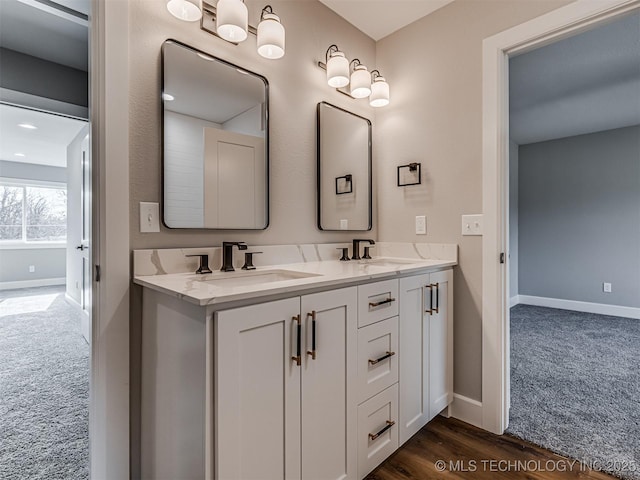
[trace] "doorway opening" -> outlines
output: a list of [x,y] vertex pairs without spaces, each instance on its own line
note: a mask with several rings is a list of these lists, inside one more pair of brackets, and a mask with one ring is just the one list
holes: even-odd
[[[640,219],[640,30],[640,12],[597,25],[588,30],[509,58],[509,260],[510,308],[507,312],[510,338],[510,396],[509,425],[506,432],[581,461],[606,467],[612,457],[630,465],[640,462],[633,454],[640,449],[633,439],[640,438],[637,401],[626,393],[640,391],[640,360],[637,355],[640,334],[640,292],[640,225],[629,218]],[[608,471],[624,476],[624,472],[612,468]]]
[[[483,241],[483,374],[482,422],[484,427],[496,433],[503,433],[509,424],[510,376],[510,350],[509,309],[510,305],[509,278],[509,147],[508,143],[509,135],[509,58],[591,29],[597,25],[604,25],[638,11],[640,4],[637,0],[606,0],[596,3],[579,0],[564,7],[486,39],[483,46],[483,119],[484,123],[483,154],[483,198],[485,221],[485,234]],[[560,429],[561,425],[555,425],[556,431]]]
[[24,1],[3,0],[0,18],[0,225],[0,471],[1,478],[89,478],[89,413],[92,330],[92,272],[91,263],[92,187],[89,112],[89,0]]

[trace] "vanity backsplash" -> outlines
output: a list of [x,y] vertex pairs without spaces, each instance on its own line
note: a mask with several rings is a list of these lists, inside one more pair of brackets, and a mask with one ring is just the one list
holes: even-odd
[[[133,276],[139,276],[194,272],[198,267],[198,258],[186,256],[205,254],[209,255],[209,266],[214,271],[219,270],[222,263],[222,247],[203,248],[147,249],[133,251]],[[234,251],[234,266],[237,270],[244,264],[244,252],[262,252],[255,255],[253,262],[256,267],[335,260],[340,258],[340,248],[351,247],[351,243],[343,243],[282,245],[257,246],[249,245],[246,251]],[[372,250],[373,257],[393,257],[428,260],[448,260],[457,262],[457,244],[416,243],[377,242]]]

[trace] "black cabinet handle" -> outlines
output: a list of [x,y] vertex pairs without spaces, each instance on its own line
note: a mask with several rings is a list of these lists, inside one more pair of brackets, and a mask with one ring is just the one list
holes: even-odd
[[391,356],[395,355],[395,352],[391,352],[387,351],[385,355],[382,356],[375,360],[369,359],[368,362],[371,365],[375,365],[384,360],[391,357]]
[[395,301],[396,299],[391,297],[384,300],[377,302],[369,302],[369,306],[370,308],[374,308],[382,305],[389,304]]
[[393,421],[387,420],[386,423],[385,428],[384,426],[381,430],[374,434],[370,433],[368,435],[371,441],[376,439],[388,430],[393,426],[395,425],[395,421]]
[[312,330],[311,328],[312,336],[312,344],[311,351],[307,351],[307,354],[310,355],[313,360],[317,359],[316,358],[316,312],[315,310],[310,313],[307,314],[307,317],[311,317],[312,321]]
[[439,283],[436,283],[432,285],[435,287],[435,291],[436,305],[434,309],[433,307],[433,311],[436,313],[439,313]]
[[296,329],[297,333],[296,344],[296,355],[291,358],[296,363],[297,367],[301,365],[301,320],[300,315],[296,316],[292,317],[292,321],[297,323]]
[[431,316],[433,313],[433,289],[431,284],[430,284],[423,287],[429,289],[429,301],[430,305],[428,310],[427,308],[425,311],[425,313],[429,313]]

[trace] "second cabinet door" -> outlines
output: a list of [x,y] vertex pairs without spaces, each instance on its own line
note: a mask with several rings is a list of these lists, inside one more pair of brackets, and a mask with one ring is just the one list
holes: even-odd
[[356,442],[357,420],[356,393],[357,361],[357,342],[356,287],[308,295],[301,297],[301,309],[304,325],[304,342],[302,370],[302,480],[324,480],[355,479],[357,474],[357,447]]

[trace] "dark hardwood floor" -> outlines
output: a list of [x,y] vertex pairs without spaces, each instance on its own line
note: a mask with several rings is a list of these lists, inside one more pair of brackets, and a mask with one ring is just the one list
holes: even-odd
[[468,480],[499,479],[511,480],[516,479],[538,480],[545,479],[584,479],[611,480],[616,478],[600,472],[590,470],[575,460],[562,457],[542,448],[508,435],[499,436],[485,431],[455,419],[438,416],[405,444],[395,453],[368,476],[366,480],[399,480],[462,479]]

